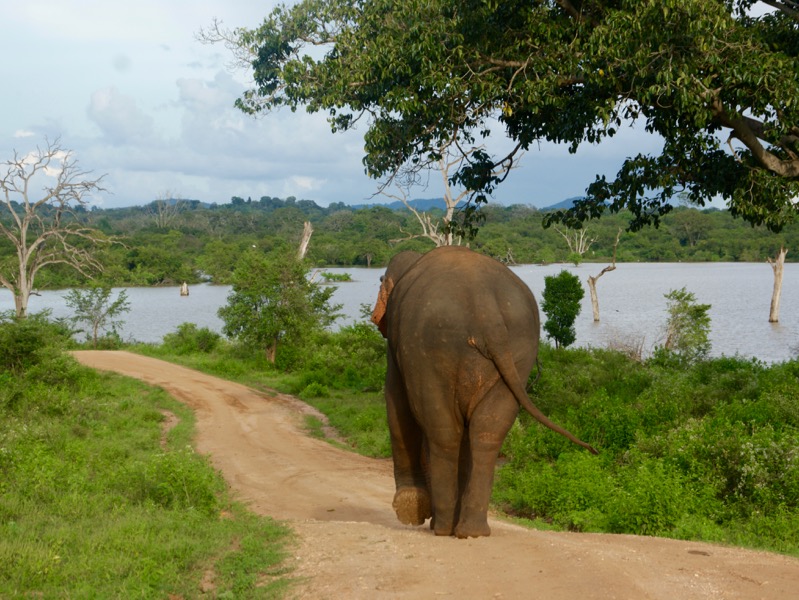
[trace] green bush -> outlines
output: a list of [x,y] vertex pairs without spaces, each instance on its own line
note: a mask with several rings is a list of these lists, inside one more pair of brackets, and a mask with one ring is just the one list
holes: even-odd
[[38,314],[31,315],[24,319],[18,320],[13,317],[13,313],[7,313],[0,316],[0,371],[10,371],[16,373],[21,373],[34,365],[39,364],[56,355],[60,348],[64,347],[69,343],[70,331],[63,323],[49,321],[49,310]]
[[329,389],[325,386],[317,382],[312,382],[303,389],[299,394],[301,398],[306,399],[317,398],[331,395]]
[[683,288],[679,290],[672,290],[664,296],[668,300],[667,308],[668,318],[665,339],[662,346],[656,350],[656,355],[662,360],[667,360],[671,357],[675,357],[682,361],[691,363],[703,360],[709,355],[711,344],[709,338],[711,322],[709,312],[711,305],[698,303],[694,294]]
[[176,331],[165,335],[163,339],[163,345],[166,349],[179,355],[183,355],[195,353],[210,353],[216,348],[221,338],[220,334],[213,331],[206,327],[198,328],[196,324],[188,322],[184,322],[177,327]]
[[642,534],[735,543],[799,553],[799,533],[789,528],[799,521],[799,405],[799,362],[793,361],[769,367],[753,360],[727,357],[671,366],[656,359],[643,365],[606,350],[566,350],[541,347],[542,374],[532,390],[532,398],[547,416],[599,449],[599,457],[591,456],[522,414],[506,438],[503,450],[508,462],[498,471],[493,498],[511,513],[573,530]]
[[299,377],[292,392],[297,394],[314,382],[330,389],[343,390],[382,390],[385,378],[385,341],[373,325],[363,322],[341,328],[338,332],[323,332],[316,336],[306,345],[295,367]]

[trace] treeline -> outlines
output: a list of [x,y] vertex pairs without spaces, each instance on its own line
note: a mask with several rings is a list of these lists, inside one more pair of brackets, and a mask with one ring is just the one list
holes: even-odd
[[[106,267],[102,278],[112,285],[149,286],[208,280],[219,284],[229,283],[235,265],[245,249],[255,247],[268,251],[278,245],[298,243],[305,221],[310,221],[315,229],[307,258],[316,266],[383,266],[394,253],[407,249],[424,251],[433,247],[430,241],[420,236],[419,222],[410,211],[377,206],[355,208],[339,203],[323,208],[311,200],[283,199],[265,196],[257,200],[234,197],[230,203],[209,205],[196,201],[161,201],[142,206],[117,209],[96,209],[79,213],[79,219],[115,240],[100,250],[100,258]],[[621,233],[617,249],[618,262],[733,261],[764,261],[784,245],[789,249],[788,260],[799,257],[799,226],[791,225],[778,235],[733,218],[727,211],[678,207],[663,219],[660,227]],[[476,238],[470,242],[472,248],[506,262],[517,263],[567,262],[577,258],[565,239],[574,232],[542,227],[544,212],[526,205],[488,205],[481,209],[485,219]],[[579,259],[591,262],[611,261],[617,234],[625,229],[630,217],[622,213],[604,217],[585,228],[584,240],[588,248]],[[40,274],[39,287],[71,287],[86,282],[79,273],[56,267]],[[11,249],[0,245],[0,259]]]

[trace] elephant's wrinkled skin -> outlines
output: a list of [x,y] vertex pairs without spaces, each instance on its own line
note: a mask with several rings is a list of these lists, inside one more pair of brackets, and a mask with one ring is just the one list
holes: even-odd
[[371,319],[388,340],[385,394],[393,454],[396,489],[393,505],[400,522],[419,525],[431,516],[434,533],[462,537],[490,536],[487,513],[496,462],[502,442],[517,416],[520,404],[541,423],[595,453],[594,449],[547,419],[529,400],[524,385],[534,365],[538,349],[540,324],[537,304],[531,291],[511,270],[494,260],[461,247],[440,247],[423,255],[404,251],[390,260]]

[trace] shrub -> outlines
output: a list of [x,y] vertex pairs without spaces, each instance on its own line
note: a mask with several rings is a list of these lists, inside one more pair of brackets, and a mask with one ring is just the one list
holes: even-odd
[[711,320],[708,313],[712,305],[697,303],[695,295],[684,288],[678,290],[673,290],[666,294],[668,318],[664,342],[658,352],[672,353],[685,362],[691,363],[705,359],[709,354],[711,347],[709,339]]
[[295,366],[300,376],[292,392],[298,393],[312,383],[318,383],[332,389],[369,390],[381,390],[385,379],[385,341],[373,325],[363,322],[344,327],[336,332],[322,332],[312,339],[302,350]]
[[0,367],[0,371],[10,371],[16,373],[21,373],[31,367],[44,361],[58,353],[58,349],[67,345],[71,331],[61,323],[49,321],[49,310],[38,314],[31,315],[24,319],[17,320],[10,314],[0,315]]
[[549,337],[555,341],[556,347],[566,347],[572,344],[576,338],[574,323],[580,311],[580,303],[584,295],[584,291],[577,276],[563,270],[556,276],[545,276],[545,288],[543,292],[541,308],[547,317],[544,329]]
[[317,398],[331,395],[329,389],[325,386],[317,382],[312,382],[302,390],[299,394],[301,398],[306,399]]
[[116,299],[112,301],[111,296],[112,291],[109,285],[97,285],[85,290],[73,289],[65,296],[65,302],[75,313],[71,320],[75,323],[84,323],[90,328],[86,335],[87,341],[91,341],[93,347],[97,348],[100,337],[100,331],[106,330],[108,336],[118,339],[118,329],[125,322],[118,318],[122,314],[131,310],[125,289],[119,292]]
[[186,322],[179,325],[175,332],[165,335],[163,339],[163,344],[165,348],[177,354],[182,355],[200,352],[201,353],[210,353],[216,348],[221,337],[218,333],[214,332],[207,327],[199,328],[194,323]]
[[542,374],[533,389],[534,401],[548,417],[599,448],[599,457],[590,456],[522,414],[505,440],[503,451],[508,460],[497,475],[494,499],[512,513],[570,529],[654,535],[723,542],[799,552],[799,533],[791,529],[799,520],[799,404],[799,361],[768,367],[755,360],[728,357],[687,364],[681,361],[638,363],[610,350],[554,350],[545,345],[541,350]]

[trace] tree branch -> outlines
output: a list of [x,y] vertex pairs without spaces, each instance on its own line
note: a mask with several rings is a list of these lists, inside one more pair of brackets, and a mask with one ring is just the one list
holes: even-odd
[[788,178],[799,178],[799,160],[783,160],[767,150],[761,143],[756,131],[762,131],[762,124],[755,120],[747,117],[731,117],[726,111],[720,99],[716,97],[711,102],[711,110],[719,123],[732,130],[732,135],[741,141],[750,151],[757,162],[775,174]]

